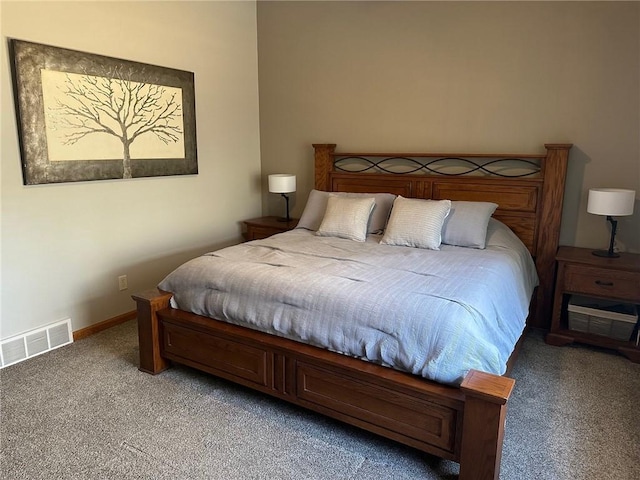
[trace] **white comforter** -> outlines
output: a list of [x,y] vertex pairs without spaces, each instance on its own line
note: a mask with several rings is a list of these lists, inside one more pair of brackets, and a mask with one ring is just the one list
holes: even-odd
[[527,249],[505,225],[491,219],[485,250],[442,245],[440,251],[377,244],[380,237],[371,235],[365,243],[336,238],[315,236],[313,232],[300,229],[209,253],[185,263],[165,278],[158,287],[174,294],[172,301],[174,307],[267,332],[361,358],[443,383],[458,385],[471,368],[502,375],[509,357],[525,326],[530,297],[537,282],[535,267]]

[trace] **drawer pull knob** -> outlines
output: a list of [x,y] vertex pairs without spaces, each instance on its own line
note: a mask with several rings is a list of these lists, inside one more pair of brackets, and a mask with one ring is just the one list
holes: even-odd
[[614,284],[613,282],[609,281],[596,280],[595,283],[600,286],[613,286]]

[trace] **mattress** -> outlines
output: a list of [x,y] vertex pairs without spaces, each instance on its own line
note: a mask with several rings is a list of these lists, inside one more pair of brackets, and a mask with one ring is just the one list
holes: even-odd
[[173,307],[331,350],[447,384],[458,385],[471,368],[501,375],[505,373],[507,361],[524,329],[531,296],[538,281],[533,261],[526,247],[504,224],[492,219],[488,228],[486,249],[478,249],[442,245],[439,251],[379,244],[380,236],[369,235],[366,242],[319,236],[310,231],[299,229],[208,253],[183,264],[165,278],[158,287],[173,294],[171,302]]

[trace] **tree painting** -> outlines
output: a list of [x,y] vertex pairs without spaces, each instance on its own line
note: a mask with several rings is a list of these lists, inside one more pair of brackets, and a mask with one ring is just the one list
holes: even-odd
[[[113,159],[115,144],[119,145],[120,152],[116,158],[121,157],[123,162],[123,178],[132,178],[131,165],[133,142],[140,146],[137,158],[184,158],[182,99],[181,89],[143,82],[132,81],[117,69],[104,76],[58,72],[50,70],[41,70],[50,160],[97,159]],[[74,153],[71,147],[81,147],[80,153]]]
[[195,102],[195,76],[193,72],[9,38],[8,44],[19,137],[21,165],[25,185],[198,174]]

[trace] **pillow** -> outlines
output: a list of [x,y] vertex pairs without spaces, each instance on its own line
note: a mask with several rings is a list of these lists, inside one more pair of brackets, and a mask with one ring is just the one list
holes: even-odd
[[399,196],[394,202],[390,217],[381,244],[406,246],[438,250],[441,243],[441,232],[444,221],[449,213],[451,206],[451,200],[438,200],[409,199]]
[[489,220],[499,205],[489,202],[452,201],[450,213],[443,223],[442,238],[442,243],[450,245],[483,249],[485,248],[486,239]]
[[366,241],[367,227],[371,213],[375,205],[375,200],[373,197],[365,198],[352,198],[336,196],[330,196],[327,201],[327,205],[325,214],[321,224],[315,235],[324,236],[331,236],[349,239],[361,242]]
[[396,195],[387,193],[368,194],[364,193],[330,192],[319,191],[314,189],[310,193],[304,210],[298,223],[297,228],[303,228],[314,231],[317,231],[324,217],[327,205],[328,197],[333,196],[352,198],[375,198],[375,207],[369,222],[367,233],[381,233],[385,227]]

